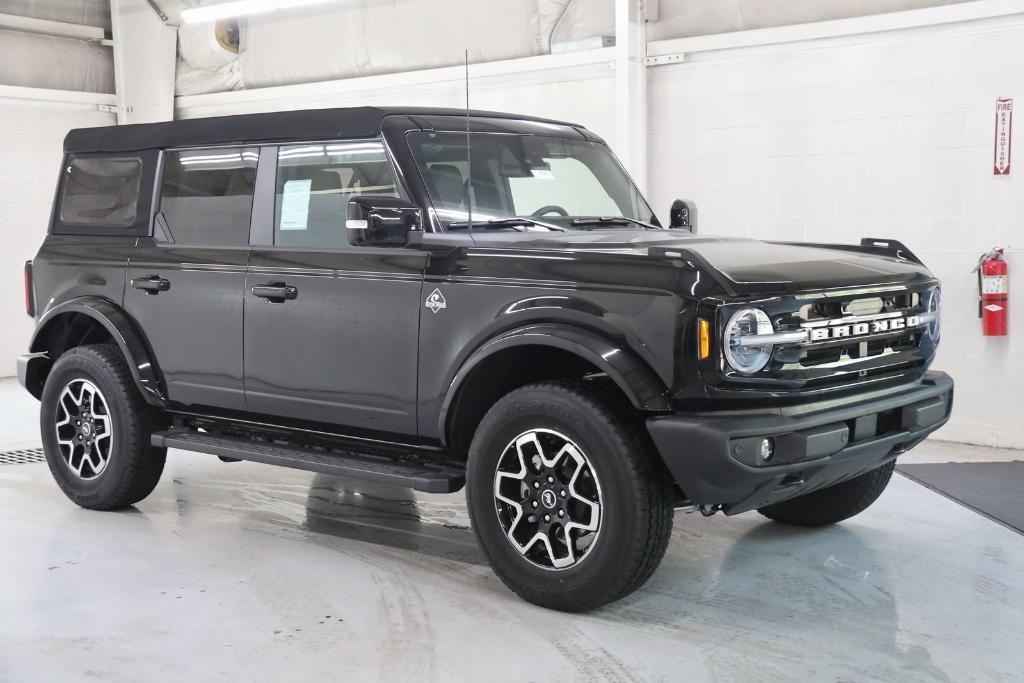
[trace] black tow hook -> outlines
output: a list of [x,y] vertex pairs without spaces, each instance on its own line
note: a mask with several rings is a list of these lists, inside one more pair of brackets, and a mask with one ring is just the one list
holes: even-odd
[[703,504],[699,506],[699,510],[702,515],[706,517],[710,517],[712,516],[722,509],[722,505],[718,504]]

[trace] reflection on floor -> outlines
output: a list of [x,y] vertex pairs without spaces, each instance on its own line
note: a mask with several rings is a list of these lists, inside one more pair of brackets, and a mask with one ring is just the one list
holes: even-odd
[[[432,496],[247,463],[222,463],[213,457],[174,452],[156,493],[130,511],[100,514],[76,508],[56,489],[45,464],[0,465],[0,681],[53,680],[292,680],[316,677],[329,680],[683,680],[870,680],[895,681],[1010,680],[1024,673],[1024,652],[1019,643],[1024,605],[1024,538],[900,476],[863,516],[829,529],[810,531],[776,526],[753,513],[727,518],[678,514],[669,553],[651,581],[635,595],[589,615],[565,615],[532,607],[512,595],[491,572],[469,529],[462,495]],[[3,433],[14,446],[19,435]]]
[[325,475],[315,475],[312,480],[306,506],[306,525],[310,530],[341,538],[367,541],[437,557],[486,566],[487,561],[475,541],[461,495],[452,500],[450,496],[425,496],[419,500],[414,490],[376,485],[365,482],[349,482]]

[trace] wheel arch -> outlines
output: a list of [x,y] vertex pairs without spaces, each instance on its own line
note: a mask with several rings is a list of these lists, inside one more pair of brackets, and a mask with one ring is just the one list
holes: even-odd
[[[535,324],[508,331],[484,343],[466,359],[452,379],[441,406],[438,428],[443,443],[458,453],[465,453],[476,426],[496,399],[508,391],[535,381],[595,373],[605,375],[635,410],[648,413],[669,412],[671,408],[668,389],[650,366],[624,345],[591,330],[564,324]],[[503,370],[521,361],[529,363],[526,367],[518,366],[513,376]]]
[[30,344],[31,356],[26,373],[26,388],[38,399],[41,395],[43,385],[53,363],[61,353],[76,346],[103,341],[110,341],[116,344],[125,358],[135,383],[147,403],[160,407],[167,405],[162,377],[144,336],[132,319],[115,302],[99,297],[80,297],[59,304],[46,312],[39,321]]

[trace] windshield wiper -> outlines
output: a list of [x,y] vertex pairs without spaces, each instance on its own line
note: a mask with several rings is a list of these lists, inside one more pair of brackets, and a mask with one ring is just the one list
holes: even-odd
[[608,216],[606,217],[578,218],[571,219],[571,223],[578,226],[595,225],[622,225],[635,224],[643,227],[646,229],[660,229],[652,224],[636,219],[620,216],[614,217]]
[[[478,222],[474,221],[472,224],[473,229],[494,230],[510,227],[517,228],[532,226],[537,226],[545,228],[552,231],[567,231],[567,228],[555,225],[534,219],[522,217],[509,217]],[[448,222],[448,229],[465,229],[469,227],[468,221]]]

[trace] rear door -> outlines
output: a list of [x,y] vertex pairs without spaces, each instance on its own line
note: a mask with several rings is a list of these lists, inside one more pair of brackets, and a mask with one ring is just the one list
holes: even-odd
[[358,429],[415,435],[418,320],[426,253],[399,247],[352,246],[346,237],[345,222],[348,198],[357,195],[399,196],[398,183],[382,143],[378,140],[353,140],[282,146],[277,150],[264,149],[253,227],[254,246],[245,285],[245,370],[246,398],[249,411]]
[[169,400],[183,405],[244,409],[242,338],[243,334],[243,291],[249,254],[249,229],[259,149],[244,146],[165,151],[153,236],[141,238],[128,265],[125,307],[140,322],[166,381]]

